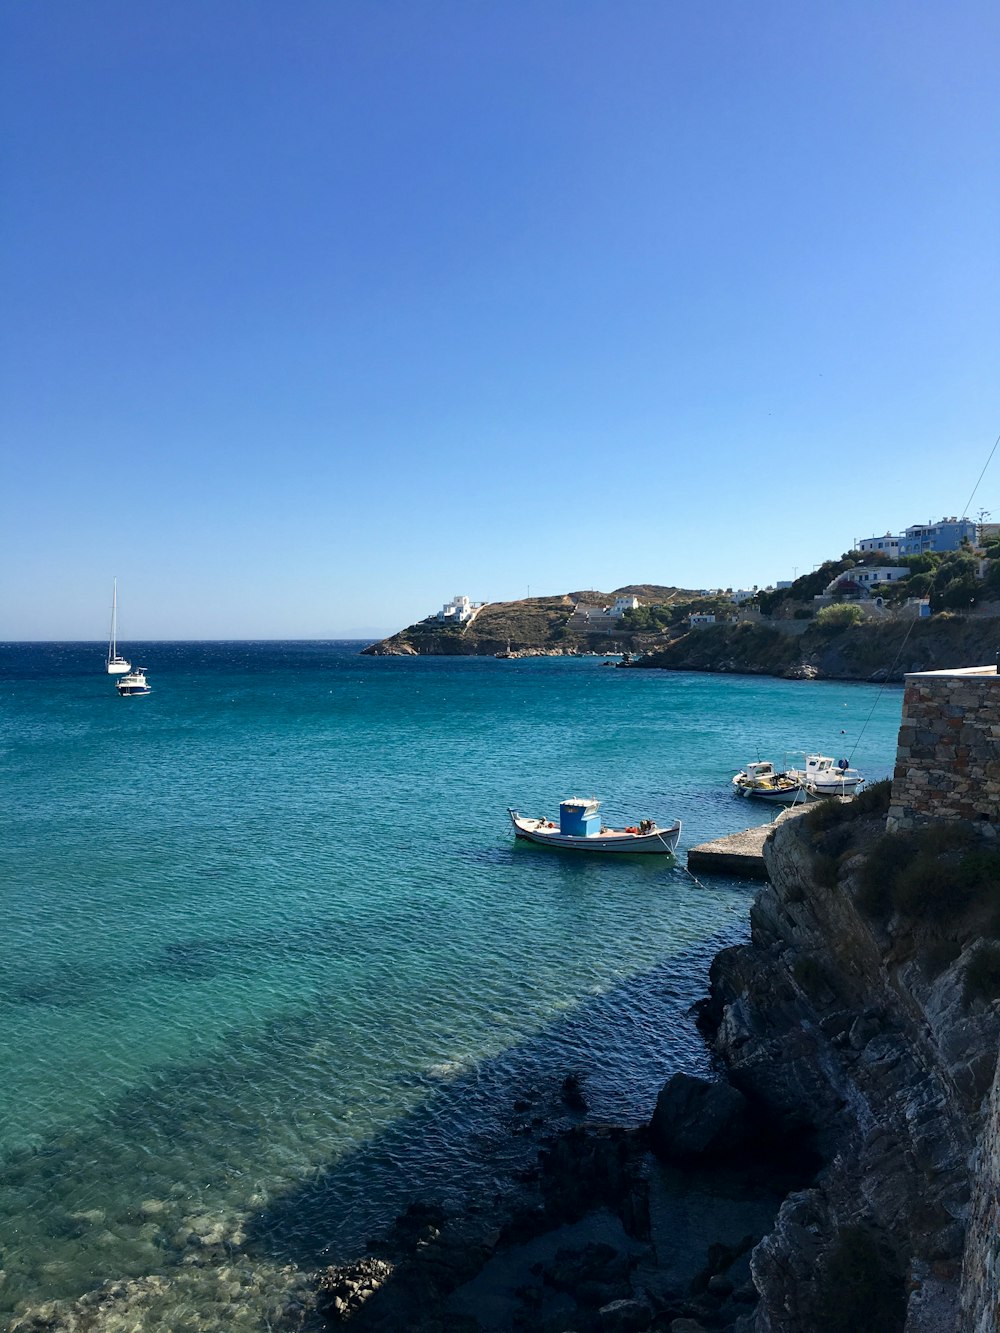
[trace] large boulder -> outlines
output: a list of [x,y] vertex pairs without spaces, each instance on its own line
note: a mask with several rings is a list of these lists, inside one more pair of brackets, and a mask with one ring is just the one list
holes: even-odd
[[742,1093],[725,1082],[714,1082],[684,1073],[676,1073],[660,1090],[650,1128],[653,1150],[664,1160],[683,1161],[708,1157],[722,1157],[740,1149],[747,1138],[747,1102]]

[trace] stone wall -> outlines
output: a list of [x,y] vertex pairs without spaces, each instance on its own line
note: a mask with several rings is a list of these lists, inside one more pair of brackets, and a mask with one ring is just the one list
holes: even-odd
[[928,822],[942,820],[987,822],[1000,828],[1000,677],[993,666],[907,675],[888,823],[889,831],[909,829]]

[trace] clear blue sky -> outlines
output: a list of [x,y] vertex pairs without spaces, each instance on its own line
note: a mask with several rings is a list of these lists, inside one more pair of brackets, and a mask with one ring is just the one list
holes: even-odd
[[[651,0],[8,0],[1,15],[3,305],[0,638],[100,638],[117,574],[125,637],[327,637],[390,630],[428,613],[456,591],[489,600],[644,580],[698,586],[763,583],[803,571],[861,536],[961,511],[1000,426],[1000,183],[996,84],[1000,7],[982,2]],[[974,502],[1000,515],[1000,465],[994,464]]]

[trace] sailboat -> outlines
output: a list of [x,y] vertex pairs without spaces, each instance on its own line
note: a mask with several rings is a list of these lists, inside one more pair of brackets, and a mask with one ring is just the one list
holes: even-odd
[[117,653],[117,579],[114,579],[114,588],[111,624],[107,663],[107,673],[114,675],[119,675],[131,671],[131,663]]

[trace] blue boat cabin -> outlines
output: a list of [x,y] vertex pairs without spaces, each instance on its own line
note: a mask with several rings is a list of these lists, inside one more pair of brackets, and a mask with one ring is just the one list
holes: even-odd
[[560,803],[560,833],[564,835],[585,837],[599,835],[601,828],[601,819],[598,811],[600,802],[596,800],[569,799]]

